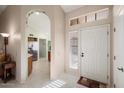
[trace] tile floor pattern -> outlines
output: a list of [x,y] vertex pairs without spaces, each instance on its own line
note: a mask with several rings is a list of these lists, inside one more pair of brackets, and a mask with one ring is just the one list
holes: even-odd
[[33,62],[33,69],[32,73],[29,77],[25,83],[21,84],[14,80],[12,80],[8,82],[5,85],[0,79],[0,88],[84,88],[86,87],[78,84],[77,83],[77,82],[79,78],[78,78],[75,76],[68,74],[65,73],[60,76],[57,80],[50,80],[50,68],[49,70],[50,66],[50,63],[47,61],[40,60],[39,62]]

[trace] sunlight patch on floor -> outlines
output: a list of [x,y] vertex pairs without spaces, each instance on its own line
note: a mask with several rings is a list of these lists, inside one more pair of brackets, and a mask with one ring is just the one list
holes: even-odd
[[66,82],[62,80],[57,80],[50,82],[50,83],[43,87],[41,88],[59,88],[66,84]]

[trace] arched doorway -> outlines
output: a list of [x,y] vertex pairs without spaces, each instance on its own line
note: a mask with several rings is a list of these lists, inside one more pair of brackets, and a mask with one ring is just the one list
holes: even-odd
[[50,24],[50,20],[48,16],[47,16],[45,12],[36,10],[35,10],[28,12],[27,16],[26,27],[26,33],[27,43],[28,41],[27,45],[28,65],[27,64],[28,68],[27,71],[28,77],[31,79],[27,81],[31,82],[30,81],[30,80],[32,81],[36,81],[36,79],[38,84],[39,80],[41,81],[45,81],[46,78],[46,80],[50,79],[50,63],[51,59],[50,61],[51,56],[50,58],[51,50],[51,35]]

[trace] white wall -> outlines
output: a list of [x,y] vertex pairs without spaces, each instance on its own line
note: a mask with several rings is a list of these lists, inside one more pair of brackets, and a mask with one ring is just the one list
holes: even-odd
[[122,5],[115,5],[113,11],[113,25],[114,23],[115,32],[113,32],[114,38],[113,37],[114,41],[114,44],[113,42],[114,50],[113,48],[114,53],[113,57],[114,59],[114,55],[116,57],[115,61],[113,58],[114,65],[113,69],[114,71],[114,83],[116,87],[124,88],[124,79],[123,81],[124,77],[124,73],[120,71],[116,68],[121,67],[123,67],[124,69],[124,6]]
[[65,56],[64,52],[65,54],[65,28],[64,30],[65,25],[63,24],[65,24],[65,20],[64,13],[60,6],[55,6],[54,10],[55,14],[55,41],[54,39],[55,43],[55,51],[54,49],[55,53],[54,59],[55,57],[55,59],[51,65],[51,69],[52,73],[51,71],[51,78],[54,79],[55,79],[60,76],[63,72],[64,74],[64,68]]
[[21,41],[20,26],[20,20],[21,16],[20,18],[21,13],[20,6],[8,6],[4,12],[0,15],[0,32],[5,32],[10,34],[9,39],[9,43],[7,47],[7,52],[11,55],[12,59],[12,60],[16,61],[16,80],[19,81],[21,76],[21,71],[20,73],[21,65],[21,57],[20,59],[21,53]]

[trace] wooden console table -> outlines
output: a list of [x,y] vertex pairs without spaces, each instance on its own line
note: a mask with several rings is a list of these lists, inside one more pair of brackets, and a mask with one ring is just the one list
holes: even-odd
[[9,78],[10,79],[12,76],[12,70],[15,69],[16,65],[16,63],[14,62],[7,62],[9,63],[4,63],[3,66],[3,78],[5,84]]

